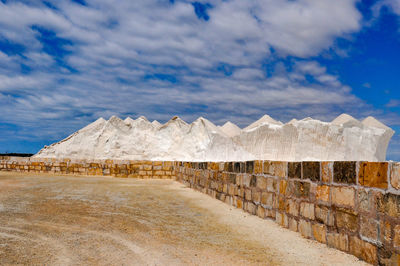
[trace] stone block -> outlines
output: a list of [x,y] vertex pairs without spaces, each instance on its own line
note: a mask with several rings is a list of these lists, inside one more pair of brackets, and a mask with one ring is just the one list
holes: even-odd
[[356,184],[356,162],[352,162],[348,161],[340,162],[337,161],[333,163],[333,168],[334,182],[338,183],[355,184]]
[[358,215],[352,211],[347,209],[346,209],[341,208],[336,210],[336,221],[337,227],[353,232],[353,233],[358,231]]
[[257,160],[256,162],[255,160],[254,173],[255,174],[262,174],[263,172],[263,161]]
[[293,231],[297,232],[298,230],[298,224],[297,220],[293,218],[289,218],[288,228],[292,231]]
[[333,204],[340,206],[347,206],[354,207],[355,205],[355,192],[354,188],[346,187],[331,187],[332,203]]
[[306,198],[308,199],[310,195],[310,183],[306,182],[295,181],[294,184],[294,193],[297,198]]
[[386,162],[361,162],[360,164],[359,175],[359,184],[363,186],[380,188],[385,189],[389,188],[388,187],[387,177],[388,169],[388,163]]
[[276,191],[276,187],[277,181],[273,178],[267,178],[267,191],[271,192],[275,192]]
[[393,247],[394,246],[396,248],[400,248],[400,225],[396,225],[394,228]]
[[380,228],[379,233],[380,234],[379,239],[381,242],[387,245],[391,243],[392,238],[391,233],[391,224],[387,221],[381,220],[379,224]]
[[270,192],[262,192],[261,197],[261,204],[262,204],[267,207],[272,208],[273,206],[274,197],[274,193]]
[[316,189],[316,199],[323,202],[329,202],[329,193],[330,189],[329,186],[325,185],[320,186],[318,185]]
[[324,243],[326,243],[326,234],[327,232],[326,227],[325,225],[316,223],[312,225],[312,229],[314,238],[319,242]]
[[331,162],[321,162],[321,180],[325,183],[331,183],[333,178],[333,163]]
[[303,170],[302,178],[305,179],[309,179],[312,181],[317,182],[315,181],[320,181],[320,163],[318,162],[302,162],[302,172]]
[[238,197],[236,203],[237,208],[242,209],[243,209],[243,200],[242,199]]
[[286,162],[268,161],[264,161],[264,168],[263,172],[266,174],[278,177],[285,178],[286,178],[287,174],[287,164]]
[[257,204],[259,204],[261,200],[261,192],[259,192],[255,190],[253,190],[252,193],[252,201]]
[[280,212],[276,212],[275,215],[275,219],[278,224],[286,228],[288,228],[288,219],[287,215],[284,215],[286,214]]
[[349,248],[349,242],[348,237],[346,234],[340,233],[327,233],[327,245],[336,249],[338,249],[343,251],[348,252]]
[[312,238],[313,236],[311,223],[305,220],[301,219],[300,219],[298,227],[299,231],[303,237],[308,238]]
[[300,214],[304,217],[313,220],[315,219],[314,204],[305,202],[302,202],[300,205]]
[[286,211],[287,213],[297,217],[299,214],[299,203],[292,199],[288,199],[286,202]]
[[255,173],[254,172],[254,166],[255,162],[253,161],[247,161],[246,164],[246,173],[251,174]]
[[285,180],[280,180],[279,185],[279,193],[283,195],[286,195],[287,187],[287,181]]
[[244,192],[245,196],[245,199],[249,201],[253,200],[252,199],[252,190],[250,189],[245,189],[245,194]]
[[260,204],[257,208],[257,216],[263,219],[265,218],[265,210]]
[[368,213],[370,211],[370,207],[369,198],[368,192],[363,189],[359,189],[357,192],[358,209],[359,211]]
[[378,234],[379,222],[374,219],[363,216],[361,216],[360,219],[360,235],[371,240],[376,241],[378,240]]
[[321,222],[329,226],[333,226],[334,224],[334,216],[332,212],[329,208],[325,206],[321,206],[317,205],[316,207],[315,205],[315,216],[317,221],[320,222]]
[[267,178],[262,176],[257,176],[256,179],[257,179],[256,184],[257,182],[256,187],[262,190],[266,190],[267,188]]
[[288,177],[291,178],[296,178],[300,179],[301,177],[301,162],[288,162]]
[[393,163],[391,167],[391,174],[390,179],[392,187],[396,189],[400,190],[400,163]]
[[378,211],[386,214],[394,218],[400,218],[400,195],[396,195],[391,193],[388,193],[383,195],[381,194],[377,194],[376,197],[376,204]]
[[351,254],[355,255],[355,256],[364,260],[372,264],[377,264],[377,247],[367,242],[362,240],[357,237],[353,236],[354,237],[350,237],[350,245],[349,250]]

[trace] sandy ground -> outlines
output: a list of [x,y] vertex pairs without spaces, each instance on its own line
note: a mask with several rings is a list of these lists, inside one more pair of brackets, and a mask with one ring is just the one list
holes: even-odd
[[198,192],[191,190],[176,182],[169,180],[143,180],[91,177],[79,177],[8,173],[0,172],[0,265],[28,264],[35,265],[227,265],[366,265],[354,257],[313,241],[304,239],[298,234],[281,228],[273,222],[249,215]]

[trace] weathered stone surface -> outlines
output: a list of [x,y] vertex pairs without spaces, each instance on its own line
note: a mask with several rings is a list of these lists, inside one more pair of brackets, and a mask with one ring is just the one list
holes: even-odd
[[382,221],[381,219],[380,224],[380,228],[379,232],[380,236],[379,235],[379,240],[387,245],[390,243],[391,243],[392,238],[391,233],[391,224],[387,221]]
[[330,192],[329,186],[325,185],[321,185],[323,186],[317,186],[316,191],[316,199],[320,201],[327,202],[329,202],[329,190]]
[[264,173],[270,175],[278,177],[285,178],[287,175],[287,163],[285,162],[268,161],[264,161]]
[[261,204],[265,205],[264,206],[272,208],[273,206],[274,197],[274,193],[270,192],[262,192],[261,197]]
[[260,192],[253,190],[252,193],[252,201],[257,204],[259,204],[261,200],[261,192]]
[[397,225],[394,227],[394,231],[393,244],[395,248],[399,248],[400,246],[400,225]]
[[267,191],[271,192],[275,192],[276,191],[276,187],[277,181],[273,178],[269,178],[271,177],[267,178]]
[[296,232],[298,231],[298,224],[297,220],[293,218],[289,218],[289,229]]
[[250,189],[245,189],[245,193],[243,194],[245,194],[245,198],[247,201],[251,201],[252,199],[252,190]]
[[334,217],[333,213],[328,207],[324,206],[317,206],[319,205],[315,206],[315,216],[317,221],[320,222],[321,222],[329,226],[333,226],[334,224]]
[[250,202],[245,202],[245,207],[244,209],[251,214],[255,215],[256,213],[257,206],[254,203]]
[[301,178],[301,162],[289,162],[288,165],[288,177],[291,178]]
[[352,236],[354,237],[350,237],[350,248],[349,250],[351,254],[355,255],[355,256],[364,260],[372,264],[376,264],[377,262],[377,247],[356,237]]
[[257,216],[263,219],[265,218],[265,209],[261,206],[259,205],[257,208]]
[[320,163],[318,162],[302,162],[302,172],[303,170],[302,178],[305,179],[309,179],[312,181],[320,181]]
[[391,193],[388,193],[383,195],[381,194],[377,194],[376,197],[376,202],[377,210],[390,216],[396,218],[400,218],[400,195],[396,195]]
[[255,160],[255,164],[254,173],[257,174],[262,174],[263,172],[263,161],[257,160],[256,162]]
[[303,237],[308,238],[312,238],[313,236],[311,223],[305,220],[301,219],[300,219],[298,227],[299,229],[299,231]]
[[276,212],[276,217],[275,219],[278,224],[282,226],[287,228],[288,226],[288,219],[287,215],[284,215],[286,214],[280,212]]
[[334,182],[341,183],[352,184],[356,184],[356,162],[334,162],[333,168],[334,172]]
[[326,183],[331,183],[333,178],[333,163],[331,162],[321,162],[321,171],[322,177],[321,175],[321,180]]
[[255,173],[254,172],[254,166],[255,162],[253,161],[247,161],[246,164],[246,173],[251,174]]
[[352,232],[357,232],[358,228],[358,217],[355,213],[350,210],[341,208],[336,210],[336,223],[339,228],[347,229],[348,230]]
[[287,181],[285,180],[280,180],[279,185],[279,193],[283,195],[286,195],[287,187]]
[[312,227],[313,235],[315,239],[319,242],[324,243],[326,243],[326,235],[327,229],[326,231],[326,226],[322,224],[313,224]]
[[354,207],[355,205],[355,192],[354,188],[346,187],[331,187],[331,199],[333,204],[341,206],[341,205],[346,206]]
[[370,211],[370,207],[369,198],[368,192],[363,189],[359,189],[357,192],[358,210],[364,212],[368,212]]
[[295,181],[294,184],[294,193],[296,197],[301,198],[309,198],[310,194],[310,183],[306,182]]
[[378,229],[379,225],[378,221],[374,220],[374,219],[362,216],[360,218],[360,232],[361,236],[362,236],[371,240],[372,240],[376,241],[378,238]]
[[267,188],[267,178],[262,176],[258,176],[256,177],[257,179],[257,185],[256,183],[257,188],[261,189],[262,190],[266,190]]
[[314,204],[305,202],[302,202],[300,205],[300,214],[304,217],[313,220],[315,219]]
[[388,167],[388,163],[386,162],[362,162],[361,164],[360,162],[359,177],[359,184],[363,186],[374,187],[385,189],[388,187],[387,177]]
[[296,201],[292,199],[288,199],[286,202],[286,211],[287,213],[297,217],[299,214],[299,205]]
[[334,248],[347,252],[349,249],[349,242],[348,237],[346,234],[338,233],[328,233],[327,236],[327,245]]
[[400,163],[393,163],[392,165],[391,174],[390,178],[392,187],[396,189],[400,190]]

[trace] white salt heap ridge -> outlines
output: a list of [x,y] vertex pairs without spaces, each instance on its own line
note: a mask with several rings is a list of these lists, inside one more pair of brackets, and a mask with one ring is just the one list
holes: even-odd
[[344,113],[329,123],[309,118],[298,120],[294,119],[285,124],[275,120],[267,115],[243,129],[230,122],[218,127],[206,119],[201,117],[189,125],[178,117],[174,117],[163,125],[156,121],[150,122],[144,117],[140,117],[135,120],[129,117],[124,120],[114,116],[107,121],[101,118],[78,131],[61,141],[45,147],[33,157],[50,158],[98,159],[144,160],[217,161],[271,160],[290,161],[318,160],[359,161],[385,161],[388,143],[395,132],[371,116],[361,122]]

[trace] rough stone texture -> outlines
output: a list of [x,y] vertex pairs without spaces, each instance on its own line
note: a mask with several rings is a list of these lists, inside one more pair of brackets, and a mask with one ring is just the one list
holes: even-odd
[[349,251],[349,242],[348,237],[346,234],[338,233],[328,233],[327,236],[327,242],[328,246],[344,251]]
[[393,243],[395,248],[399,248],[400,246],[400,225],[396,225],[394,228],[394,234]]
[[330,192],[329,186],[325,185],[321,185],[323,186],[317,186],[316,193],[316,199],[325,202],[329,202],[329,190]]
[[321,178],[323,182],[327,183],[331,183],[331,182],[333,178],[333,163],[331,162],[321,162],[321,174],[322,174]]
[[331,187],[332,203],[336,205],[343,206],[341,205],[353,207],[355,206],[355,192],[354,188],[346,187]]
[[357,232],[358,228],[358,217],[355,213],[348,209],[341,209],[343,208],[336,210],[336,223],[339,228],[347,230],[351,232]]
[[315,219],[314,206],[314,204],[305,202],[302,202],[300,205],[300,214],[304,217],[313,220]]
[[362,162],[361,164],[360,162],[359,175],[359,181],[360,185],[364,186],[380,188],[384,189],[388,188],[387,176],[388,168],[388,163],[386,162]]
[[356,162],[334,162],[333,164],[334,178],[334,182],[338,183],[355,184],[356,184]]
[[400,190],[400,163],[393,163],[392,165],[391,174],[390,181],[391,179],[391,184],[393,188],[398,189]]
[[313,236],[312,228],[311,223],[305,220],[301,219],[300,218],[299,225],[299,231],[303,237],[304,236],[306,238],[312,238]]
[[290,218],[289,221],[289,229],[296,232],[298,231],[298,223],[294,218]]
[[369,198],[368,192],[362,189],[361,189],[357,191],[358,209],[360,211],[364,212],[368,212],[370,211],[370,207]]
[[285,162],[266,161],[264,161],[264,162],[264,173],[270,175],[283,178],[287,176],[287,163]]
[[312,226],[313,234],[314,238],[318,241],[322,243],[326,243],[326,226],[322,224],[313,224]]
[[273,207],[274,197],[274,193],[268,192],[262,192],[261,197],[261,204],[262,204],[267,207],[271,208]]
[[297,217],[299,214],[299,204],[294,200],[290,199],[287,201],[286,210],[287,213]]
[[350,237],[350,253],[372,264],[376,264],[377,262],[377,247],[356,237]]
[[376,241],[378,238],[378,229],[379,225],[378,221],[374,220],[374,219],[362,216],[361,215],[360,222],[360,235],[366,238]]
[[301,162],[289,162],[288,165],[288,177],[291,178],[301,178]]
[[296,197],[301,198],[309,198],[310,192],[310,183],[306,182],[295,181],[294,184],[294,193]]
[[317,221],[320,222],[321,222],[329,226],[333,226],[334,224],[334,216],[332,212],[328,207],[324,206],[316,206],[315,209],[315,216]]
[[318,162],[302,162],[302,167],[303,173],[302,178],[305,179],[309,179],[312,181],[320,181],[320,163]]
[[262,190],[266,190],[267,188],[267,178],[262,176],[257,176],[257,186],[256,184],[257,188],[258,188]]

